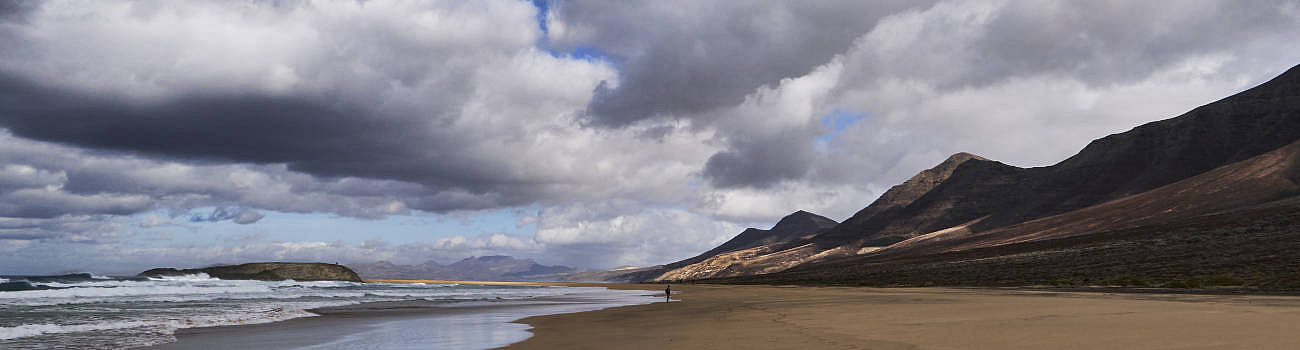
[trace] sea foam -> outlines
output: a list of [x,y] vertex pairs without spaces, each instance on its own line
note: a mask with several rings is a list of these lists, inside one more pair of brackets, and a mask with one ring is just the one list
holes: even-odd
[[[319,316],[300,309],[269,308],[265,310],[251,310],[210,315],[198,315],[175,319],[100,322],[77,324],[29,324],[10,327],[0,327],[0,340],[13,339],[40,335],[141,328],[171,334],[177,329],[222,326],[257,324],[276,322],[297,318]],[[348,302],[337,302],[333,303],[312,303],[306,308],[314,308],[355,304]]]
[[6,288],[0,291],[0,349],[74,348],[94,344],[112,348],[143,346],[174,341],[174,330],[186,328],[266,323],[316,315],[308,311],[316,308],[378,302],[425,300],[471,302],[454,305],[501,302],[601,290],[605,288],[564,287],[488,286],[481,285],[364,283],[334,281],[274,281],[222,280],[203,274],[149,278],[138,277],[98,278],[90,273],[54,276],[7,277],[2,282]]

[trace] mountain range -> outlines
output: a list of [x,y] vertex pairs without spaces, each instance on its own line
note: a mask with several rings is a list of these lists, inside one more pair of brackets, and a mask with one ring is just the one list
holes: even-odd
[[520,259],[500,255],[494,256],[469,257],[451,264],[445,265],[432,261],[414,265],[400,265],[386,261],[352,264],[348,265],[363,278],[370,279],[444,280],[497,281],[524,281],[554,279],[558,276],[575,272],[574,268],[559,265],[553,266],[541,265],[530,259]]
[[1300,69],[1300,65],[1261,85],[1174,117],[1094,140],[1075,155],[1051,166],[1022,168],[961,152],[899,184],[841,223],[801,210],[784,218],[769,230],[748,229],[716,248],[695,257],[665,265],[613,274],[618,279],[648,281],[702,280],[737,283],[812,283],[878,285],[1087,285],[1186,286],[1228,285],[1261,288],[1299,288],[1300,284],[1300,112]]

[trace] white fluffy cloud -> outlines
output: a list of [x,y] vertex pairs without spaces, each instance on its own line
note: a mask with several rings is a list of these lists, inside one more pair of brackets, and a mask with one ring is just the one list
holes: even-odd
[[682,209],[647,207],[643,203],[627,201],[610,201],[591,205],[578,205],[546,208],[540,212],[536,241],[562,258],[564,263],[580,266],[599,266],[606,267],[657,264],[691,257],[726,241],[744,228],[740,225]]

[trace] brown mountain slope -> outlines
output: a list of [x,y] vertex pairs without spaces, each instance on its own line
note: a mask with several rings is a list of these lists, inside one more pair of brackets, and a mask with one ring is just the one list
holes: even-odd
[[775,255],[769,253],[783,250],[792,242],[803,241],[834,226],[838,223],[828,218],[801,210],[784,217],[769,230],[749,228],[730,240],[707,252],[691,258],[665,265],[656,276],[647,276],[654,280],[678,280],[720,277],[779,271],[801,262],[810,255],[817,252],[806,253],[798,249]]
[[835,220],[801,210],[784,217],[769,230],[748,228],[730,240],[706,252],[691,258],[665,265],[669,269],[673,269],[699,262],[719,254],[743,250],[761,246],[767,246],[786,242],[799,240],[805,237],[822,232],[838,224]]
[[1125,132],[1096,140],[1074,156],[1052,166],[1036,168],[1020,168],[977,158],[961,160],[946,178],[941,178],[926,192],[909,200],[900,201],[883,195],[884,205],[873,204],[814,240],[822,250],[836,247],[885,246],[927,233],[965,223],[973,223],[967,229],[978,232],[1078,209],[1109,200],[1149,190],[1278,148],[1300,138],[1300,65],[1260,86],[1195,109],[1178,117],[1146,124]]
[[978,156],[963,152],[952,155],[935,167],[921,171],[903,183],[892,187],[867,207],[861,210],[855,217],[872,217],[887,211],[907,206],[939,185],[950,177],[957,167],[968,160],[988,160]]
[[1063,238],[1032,241],[929,255],[900,257],[881,261],[840,261],[800,266],[778,273],[717,279],[702,282],[729,283],[860,285],[883,286],[1021,286],[1030,285],[1171,287],[1175,288],[1228,286],[1264,289],[1300,289],[1300,215],[1300,198],[1293,198],[1263,205],[1149,225]]
[[1246,285],[1264,288],[1300,288],[1300,225],[1300,140],[1285,147],[1136,195],[1128,196],[1074,211],[976,234],[961,228],[944,230],[911,239],[869,254],[795,267],[785,272],[732,280],[742,282],[804,282],[813,281],[881,285],[928,285],[932,284],[987,285],[1048,283],[1183,286],[1190,284]]
[[1179,219],[1252,206],[1300,195],[1300,140],[1274,151],[1250,159],[1216,168],[1208,172],[1149,191],[1113,200],[1078,210],[979,233],[955,231],[932,233],[904,241],[873,253],[876,256],[920,255],[962,250],[1029,241],[1060,238],[1124,228],[1146,226]]

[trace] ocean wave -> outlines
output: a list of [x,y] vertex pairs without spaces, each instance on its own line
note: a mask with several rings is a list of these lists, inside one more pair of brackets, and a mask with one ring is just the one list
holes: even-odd
[[297,318],[319,316],[304,310],[317,308],[355,304],[354,302],[335,302],[333,303],[313,303],[301,304],[296,308],[265,306],[258,310],[244,310],[213,315],[201,315],[172,319],[110,321],[78,324],[28,324],[9,327],[0,327],[0,340],[6,340],[50,334],[89,332],[138,328],[143,330],[158,331],[171,335],[176,329],[257,324],[283,321]]
[[202,272],[195,274],[191,274],[168,276],[152,276],[148,277],[149,280],[166,281],[220,281],[220,279],[214,278],[207,274]]
[[[10,281],[6,282],[0,283],[0,292],[14,292],[21,291],[42,290],[63,289],[59,287],[55,287],[39,285],[34,285],[27,281]],[[10,295],[10,293],[3,293],[5,294],[0,294],[0,296],[6,295]]]
[[372,285],[350,282],[328,281],[275,281],[223,280],[210,278],[200,275],[193,275],[180,278],[136,280],[100,280],[72,283],[56,282],[5,284],[0,287],[0,305],[14,305],[31,306],[131,302],[183,302],[256,299],[283,300],[310,298],[338,299],[343,298],[407,298],[457,300],[472,300],[482,298],[517,299],[558,294],[559,290],[532,288],[484,291],[480,289],[447,288],[437,285],[414,288],[410,286]]
[[28,324],[11,327],[0,327],[0,340],[4,340],[35,336],[44,334],[59,333],[85,332],[129,328],[135,328],[153,325],[153,323],[142,321],[121,321],[119,322],[102,322],[83,324],[64,325],[52,324]]
[[73,285],[66,289],[0,292],[0,348],[17,347],[46,348],[76,347],[103,343],[107,347],[130,347],[152,345],[173,341],[176,329],[266,323],[313,316],[312,309],[377,302],[416,300],[449,301],[445,306],[488,304],[555,295],[570,295],[580,298],[587,293],[605,300],[625,293],[597,287],[541,288],[506,288],[488,289],[466,286],[451,288],[435,285],[417,287],[341,282],[306,282],[284,281],[276,282],[206,279],[201,276],[192,276],[177,280],[129,279],[100,280],[77,283],[49,282],[45,284]]

